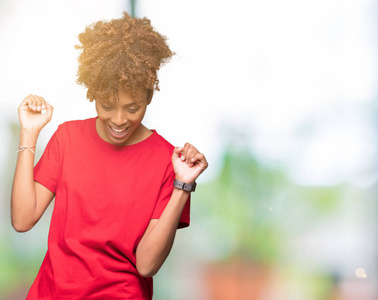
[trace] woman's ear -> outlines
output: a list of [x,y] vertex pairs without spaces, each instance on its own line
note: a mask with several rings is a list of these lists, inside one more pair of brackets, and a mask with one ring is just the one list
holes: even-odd
[[149,90],[148,89],[147,96],[147,105],[149,105],[151,103],[153,95],[153,89]]

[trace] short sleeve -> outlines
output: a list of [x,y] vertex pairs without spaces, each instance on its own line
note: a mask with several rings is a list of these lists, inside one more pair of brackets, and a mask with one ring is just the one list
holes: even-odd
[[34,180],[38,182],[55,194],[57,185],[59,178],[59,156],[60,158],[59,151],[59,138],[60,134],[58,129],[53,135],[49,141],[45,149],[43,154],[38,162],[34,168]]
[[[151,219],[159,219],[170,199],[173,191],[173,183],[175,176],[172,164],[168,169],[162,185],[156,205],[153,213]],[[179,223],[178,228],[184,228],[189,226],[190,222],[190,195],[182,212]]]

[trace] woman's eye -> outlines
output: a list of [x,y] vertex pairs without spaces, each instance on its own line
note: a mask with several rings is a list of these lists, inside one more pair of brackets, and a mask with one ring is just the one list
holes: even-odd
[[130,108],[127,110],[131,113],[134,113],[138,111],[140,107],[136,107],[138,108]]
[[109,111],[113,108],[111,107],[103,106],[103,109],[107,111]]

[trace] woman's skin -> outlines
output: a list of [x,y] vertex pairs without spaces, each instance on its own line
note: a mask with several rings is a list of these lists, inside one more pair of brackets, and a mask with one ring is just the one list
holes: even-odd
[[102,139],[112,144],[125,145],[129,145],[137,143],[145,139],[153,133],[143,125],[142,122],[146,112],[148,105],[152,100],[148,97],[149,93],[143,91],[138,93],[136,99],[135,99],[129,94],[122,90],[118,91],[116,99],[114,94],[110,97],[110,101],[96,100],[96,105],[95,105],[98,116],[96,123],[96,128],[99,135]]
[[[117,101],[96,101],[96,108],[98,115],[96,123],[96,128],[99,135],[103,140],[115,144],[126,145],[138,143],[148,137],[152,133],[142,123],[147,106],[151,102],[151,98],[144,92],[139,93],[140,99],[134,100],[127,92],[119,91],[117,95]],[[138,271],[142,276],[149,277],[156,274],[167,257],[172,247],[180,217],[189,195],[189,192],[174,188],[169,202],[160,218],[151,220],[136,250],[136,266]],[[18,156],[11,197],[11,216],[12,224],[16,231],[23,232],[30,230],[38,221],[55,195],[49,190],[34,180],[33,172],[34,164],[34,153],[28,149],[23,149]],[[41,97],[29,94],[22,102],[18,110],[21,127],[20,140],[20,146],[34,146],[43,127],[52,119],[53,107]],[[205,156],[187,142],[183,147],[175,147],[172,157],[172,162],[176,177],[180,182],[193,183],[196,179],[208,166]]]
[[[26,149],[19,152],[16,167],[12,190],[11,201],[11,216],[12,224],[16,231],[23,232],[31,229],[40,218],[55,195],[42,185],[34,181],[34,175],[33,171],[34,165],[34,153]],[[53,112],[53,107],[41,97],[33,95],[29,95],[22,102],[18,109],[19,119],[21,126],[20,139],[19,146],[35,146],[41,129],[51,120]],[[47,110],[45,114],[40,113],[43,109]]]

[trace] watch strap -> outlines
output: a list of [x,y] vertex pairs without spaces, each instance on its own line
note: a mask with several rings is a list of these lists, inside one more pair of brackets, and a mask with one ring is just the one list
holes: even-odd
[[180,180],[174,179],[173,186],[176,188],[189,192],[194,192],[196,187],[196,183],[191,184],[179,181]]

